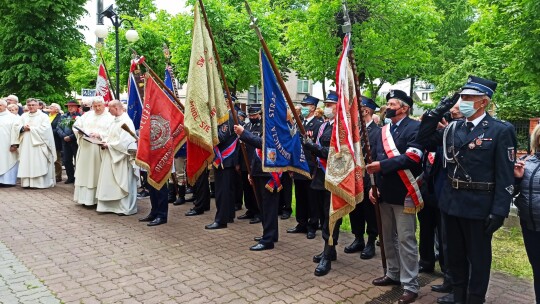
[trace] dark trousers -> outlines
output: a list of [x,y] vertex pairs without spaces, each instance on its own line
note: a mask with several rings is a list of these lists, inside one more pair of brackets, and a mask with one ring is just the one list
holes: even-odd
[[540,241],[540,231],[529,230],[524,222],[521,222],[522,232],[525,246],[530,264],[531,264],[533,271],[534,287],[536,299],[536,303],[540,304]]
[[242,177],[243,197],[246,209],[247,209],[246,213],[250,215],[257,216],[259,216],[259,208],[254,194],[252,185],[249,183],[247,171],[242,171]]
[[311,180],[295,179],[294,182],[295,189],[296,211],[296,216],[297,226],[301,228],[312,228],[312,231],[315,231],[317,227],[309,227],[310,223],[314,224],[314,220],[310,221],[310,215],[312,214],[310,211],[310,193],[312,193],[312,189],[310,188]]
[[[484,233],[484,220],[478,220],[468,219],[452,216],[442,212],[445,229],[447,234],[448,256],[448,266],[452,275],[452,284],[455,290],[466,290],[468,294],[484,298],[488,288],[492,258],[492,250],[491,246],[492,236]],[[456,300],[462,300],[463,295],[459,295],[455,293]]]
[[281,177],[281,181],[282,189],[279,193],[279,208],[278,212],[281,214],[282,213],[286,213],[291,214],[292,212],[292,179],[289,174],[288,172],[284,172]]
[[215,196],[217,212],[216,211],[215,222],[222,224],[227,224],[229,221],[234,219],[235,210],[234,209],[235,195],[234,188],[234,180],[236,173],[234,167],[229,167],[227,168],[217,168],[214,170],[215,182]]
[[[68,181],[69,180],[73,180],[74,178],[74,171],[75,173],[74,166],[75,158],[77,154],[78,146],[76,142],[67,142],[63,141],[62,145],[63,151],[63,155],[62,155],[66,173]],[[56,156],[59,157],[59,155]]]
[[359,204],[357,204],[355,209],[349,214],[351,226],[351,230],[356,238],[362,238],[366,232],[368,235],[368,240],[374,242],[377,237],[378,232],[375,214],[375,210],[373,205],[369,199],[368,192],[370,191],[364,191],[364,200]]
[[169,193],[168,188],[165,184],[159,191],[151,185],[149,184],[146,186],[148,187],[151,205],[151,209],[150,214],[151,217],[160,218],[167,220],[168,212],[168,195]]
[[193,195],[195,196],[196,200],[195,200],[193,209],[201,213],[210,209],[210,201],[209,176],[209,170],[204,170],[195,183],[193,191]]
[[243,182],[241,172],[235,170],[234,181],[235,202],[234,204],[236,209],[241,209],[243,205]]
[[[426,204],[422,210],[418,214],[418,218],[420,229],[419,233],[420,237],[419,246],[420,264],[425,267],[433,267],[435,263],[435,237],[437,237],[439,244],[442,244],[441,233],[436,233],[437,230],[440,230],[441,213],[437,206]],[[439,253],[439,262],[443,271],[444,271],[444,251],[441,247]]]
[[[323,225],[325,217],[325,196],[328,191],[326,190],[318,190],[311,188],[311,195],[309,204],[313,205],[309,209],[314,211],[312,217],[314,221],[313,226],[318,228],[319,224]],[[328,205],[329,207],[329,202]]]
[[253,178],[259,200],[261,203],[261,218],[263,229],[263,234],[259,243],[264,244],[274,243],[278,241],[278,207],[280,194],[277,192],[271,192],[267,190],[265,186],[269,179],[269,177],[259,177],[257,176]]
[[[329,229],[329,221],[330,205],[330,201],[331,195],[330,191],[323,190],[323,203],[324,213],[325,215],[323,224],[322,229],[322,236],[326,244],[328,242],[330,234]],[[334,229],[332,234],[333,242],[333,246],[336,246],[338,244],[339,232],[340,227],[343,219],[339,219],[335,224]]]

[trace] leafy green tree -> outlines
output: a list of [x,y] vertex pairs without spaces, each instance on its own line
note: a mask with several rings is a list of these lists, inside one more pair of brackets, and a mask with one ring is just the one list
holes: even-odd
[[70,87],[70,92],[75,92],[80,93],[83,88],[93,89],[96,85],[96,76],[98,69],[98,61],[96,61],[91,51],[91,47],[85,43],[80,46],[80,53],[69,58],[66,64],[69,73],[67,77]]
[[68,57],[77,55],[84,36],[77,30],[77,21],[85,12],[84,8],[85,0],[50,0],[26,1],[4,0],[0,6],[0,66],[0,96],[14,93],[23,99],[30,97],[37,97],[49,102],[57,102],[62,103],[66,98],[66,93],[70,88],[67,78],[69,72],[66,63]]

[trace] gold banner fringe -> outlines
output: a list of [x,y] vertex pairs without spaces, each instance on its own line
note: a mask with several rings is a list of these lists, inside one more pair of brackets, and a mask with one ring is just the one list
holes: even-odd
[[262,166],[262,171],[265,172],[269,173],[274,172],[283,172],[283,174],[285,174],[287,170],[288,171],[294,172],[302,175],[310,179],[311,180],[312,178],[310,174],[310,173],[292,166],[280,167],[268,167]]
[[334,245],[333,241],[333,237],[332,237],[336,222],[340,219],[354,210],[356,206],[356,204],[354,205],[347,205],[329,215],[329,238],[328,243],[331,247],[332,246]]

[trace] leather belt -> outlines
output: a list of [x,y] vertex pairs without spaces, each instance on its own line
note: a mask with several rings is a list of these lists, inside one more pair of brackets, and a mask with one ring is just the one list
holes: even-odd
[[448,177],[449,178],[451,182],[452,188],[456,189],[475,190],[486,191],[490,191],[494,190],[495,186],[495,183],[491,182],[470,182]]

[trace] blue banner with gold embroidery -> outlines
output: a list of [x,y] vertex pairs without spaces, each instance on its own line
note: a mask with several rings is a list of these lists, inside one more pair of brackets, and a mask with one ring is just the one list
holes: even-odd
[[287,113],[289,110],[287,104],[268,59],[261,49],[260,54],[261,79],[263,90],[263,100],[262,104],[263,112],[263,128],[262,163],[263,171],[269,172],[292,171],[310,177],[308,164],[301,144],[300,135],[291,113]]

